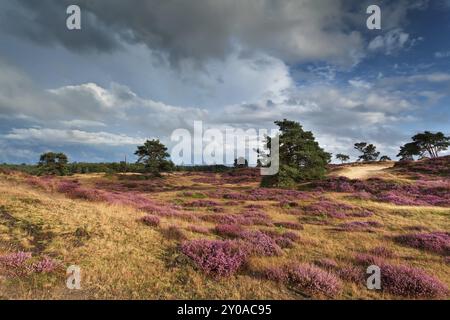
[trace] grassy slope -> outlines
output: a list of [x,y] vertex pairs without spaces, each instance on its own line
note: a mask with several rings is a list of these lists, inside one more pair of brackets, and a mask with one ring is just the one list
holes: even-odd
[[[65,288],[64,270],[51,276],[39,275],[24,279],[11,279],[0,276],[0,298],[51,298],[76,299],[83,298],[138,299],[265,299],[302,299],[302,295],[274,282],[253,277],[251,272],[265,266],[282,264],[288,262],[310,262],[322,258],[332,258],[344,265],[351,264],[353,255],[378,246],[390,247],[398,256],[391,261],[419,267],[436,276],[450,287],[450,276],[449,267],[440,256],[423,251],[396,245],[387,236],[406,233],[405,226],[423,226],[432,231],[450,231],[450,209],[434,207],[403,207],[367,201],[349,200],[342,194],[325,194],[331,199],[338,199],[343,202],[355,204],[374,211],[376,216],[369,218],[380,222],[384,225],[378,232],[337,232],[331,227],[343,221],[332,221],[330,225],[320,225],[304,224],[305,229],[298,232],[303,242],[290,249],[286,249],[281,257],[252,258],[247,270],[240,272],[237,276],[218,281],[206,277],[196,270],[177,250],[178,240],[168,238],[162,231],[171,224],[184,228],[193,223],[164,217],[161,226],[156,229],[144,225],[136,221],[143,213],[129,207],[79,200],[71,200],[60,194],[46,192],[26,185],[21,176],[0,176],[0,254],[20,249],[32,251],[39,255],[48,254],[62,260],[65,266],[76,264],[82,267],[82,291],[72,291]],[[372,291],[346,281],[341,298],[393,298],[386,294]],[[215,186],[192,182],[193,176],[184,176],[177,174],[167,178],[169,185],[183,186],[188,190],[213,191]],[[298,221],[297,217],[289,214],[275,202],[267,201],[264,210],[276,221]],[[150,193],[151,198],[169,202],[176,198],[186,201],[194,199],[181,195],[179,190]],[[184,230],[188,238],[218,238],[213,235],[201,235]],[[221,186],[231,189],[254,188],[256,184]],[[98,175],[85,175],[79,177],[86,185],[93,179],[98,179]],[[243,205],[226,207],[227,212],[240,213],[243,209]],[[90,237],[77,236],[79,228],[88,232]],[[213,223],[201,222],[203,226],[214,227]],[[202,212],[207,209],[195,209]]]

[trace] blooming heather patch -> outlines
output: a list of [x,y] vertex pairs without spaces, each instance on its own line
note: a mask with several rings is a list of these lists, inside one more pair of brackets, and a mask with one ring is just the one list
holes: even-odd
[[45,256],[44,256],[42,260],[39,261],[32,264],[31,267],[32,271],[36,273],[50,273],[57,269],[59,265],[59,263],[55,260],[49,257]]
[[335,260],[328,258],[324,258],[322,259],[321,259],[314,261],[314,264],[324,269],[328,270],[332,270],[338,268],[338,264]]
[[309,215],[325,216],[326,217],[340,219],[346,218],[353,213],[354,210],[358,210],[359,208],[345,204],[331,201],[327,200],[322,200],[315,203],[304,207],[304,212]]
[[141,218],[140,217],[140,221],[149,226],[156,227],[160,224],[160,220],[157,216],[151,215],[147,215]]
[[256,188],[246,192],[238,193],[225,192],[222,196],[226,199],[236,200],[259,201],[276,201],[280,202],[287,201],[294,203],[294,201],[299,200],[306,200],[310,199],[314,195],[311,193],[307,193],[294,190],[281,189],[267,188]]
[[395,257],[395,253],[391,250],[385,247],[384,247],[378,246],[380,247],[375,247],[370,250],[369,253],[378,257],[387,258],[391,258]]
[[256,182],[260,181],[261,175],[260,177],[260,172],[258,168],[238,168],[221,174],[221,177],[225,183],[230,184],[240,184],[245,183]]
[[19,252],[7,254],[0,257],[0,267],[5,270],[6,273],[11,276],[22,276],[27,275],[29,271],[28,267],[29,267],[28,263],[32,256],[31,252],[25,252],[19,251]]
[[264,269],[262,272],[262,276],[267,279],[273,281],[284,283],[287,283],[289,278],[288,279],[288,274],[285,269],[284,267],[271,267]]
[[421,160],[419,161],[404,161],[396,162],[395,167],[398,171],[406,173],[417,172],[429,175],[435,175],[439,176],[450,177],[450,156],[441,157]]
[[57,261],[47,256],[45,256],[39,260],[33,259],[31,252],[24,252],[20,251],[18,252],[12,253],[0,256],[0,269],[3,269],[8,276],[17,277],[27,276],[33,273],[50,273],[54,271],[59,265]]
[[373,227],[374,228],[380,227],[383,225],[382,224],[376,221],[351,221],[353,222],[344,223],[339,225],[337,229],[337,230],[344,231],[371,231]]
[[259,210],[252,209],[247,211],[242,214],[242,219],[248,221],[248,224],[256,225],[273,226],[272,221],[268,214],[264,212]]
[[298,230],[302,230],[304,229],[302,225],[298,223],[292,222],[275,222],[274,224],[275,226],[284,228],[289,229]]
[[365,192],[366,201],[368,193],[371,200],[393,203],[398,205],[441,206],[446,207],[450,206],[450,182],[447,180],[436,181],[418,180],[414,183],[406,184],[401,184],[396,182],[375,178],[364,180],[352,180],[345,177],[331,177],[327,179],[313,183],[315,190],[343,192],[352,193],[357,196],[359,192]]
[[193,225],[191,225],[187,227],[187,230],[193,232],[203,234],[207,234],[211,231],[207,228],[202,226]]
[[51,191],[55,188],[56,178],[55,180],[53,176],[45,176],[41,177],[29,177],[25,180],[27,184],[31,185],[31,186],[40,188],[47,191]]
[[70,198],[75,199],[81,199],[91,201],[102,201],[107,200],[102,192],[92,189],[81,187],[78,182],[70,181],[63,181],[57,186],[57,191],[64,194]]
[[336,272],[339,277],[344,280],[360,284],[365,283],[365,275],[364,271],[361,267],[350,265],[351,266],[346,266],[339,268]]
[[364,254],[360,253],[355,256],[355,260],[357,263],[366,267],[371,265],[375,265],[380,266],[384,264],[385,264],[385,260],[381,257],[376,256],[368,254]]
[[226,206],[237,206],[241,204],[239,201],[235,201],[231,200],[232,201],[228,201],[223,204]]
[[246,231],[241,235],[249,252],[253,254],[265,256],[277,256],[281,254],[281,249],[273,239],[269,236],[265,234],[260,231]]
[[295,246],[295,242],[288,238],[283,237],[279,237],[275,239],[275,243],[281,248],[284,249],[288,248],[292,248]]
[[424,298],[437,298],[446,296],[448,294],[448,290],[442,282],[436,278],[424,272],[423,270],[407,266],[384,264],[380,266],[381,270],[381,281],[382,289],[392,294],[405,297]]
[[217,225],[214,230],[216,234],[217,234],[224,237],[231,238],[238,238],[242,236],[243,234],[243,229],[240,225],[234,224],[225,224],[223,225]]
[[282,237],[292,240],[290,241],[292,241],[296,242],[300,240],[300,237],[294,232],[289,231],[284,233],[283,232]]
[[220,205],[218,202],[210,200],[198,200],[190,202],[186,204],[185,205],[185,206],[190,207],[201,207],[206,208],[219,206]]
[[302,264],[298,265],[290,265],[282,267],[278,269],[274,268],[269,269],[265,273],[268,279],[282,282],[296,290],[312,295],[323,295],[333,297],[337,295],[341,290],[342,285],[340,281],[336,276],[329,272],[321,269],[318,267],[308,264]]
[[209,240],[194,240],[182,242],[181,251],[193,261],[199,269],[200,269],[208,275],[218,278],[232,275],[245,263],[247,255],[246,253],[238,243],[230,240],[225,241]]
[[442,232],[432,232],[430,233],[421,233],[401,235],[394,238],[396,242],[408,246],[419,249],[425,250],[439,254],[446,255],[450,255],[450,233]]
[[299,241],[300,237],[294,232],[285,232],[280,234],[279,232],[272,230],[263,230],[261,232],[273,239],[277,245],[281,248],[290,248],[294,247],[295,243],[295,242]]
[[372,211],[368,210],[363,210],[354,212],[348,214],[348,216],[353,217],[357,217],[361,218],[373,216],[374,213]]

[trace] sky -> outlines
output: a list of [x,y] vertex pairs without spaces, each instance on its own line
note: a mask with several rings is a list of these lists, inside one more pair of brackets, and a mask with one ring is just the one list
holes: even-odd
[[[414,134],[426,130],[450,133],[450,0],[351,1],[347,0],[163,0],[40,0],[0,1],[0,162],[17,163],[36,163],[41,153],[49,151],[65,152],[71,161],[107,162],[133,158],[136,147],[147,139],[158,138],[170,148],[175,144],[170,138],[175,129],[192,129],[194,121],[202,121],[205,128],[271,129],[276,127],[273,122],[285,118],[297,121],[312,133],[327,152],[349,154],[355,161],[354,143],[364,141],[375,144],[381,153],[394,159],[400,146],[409,141]],[[81,30],[68,30],[66,7],[76,3],[81,9]],[[366,25],[368,6],[373,4],[381,7],[381,30],[369,30]]]

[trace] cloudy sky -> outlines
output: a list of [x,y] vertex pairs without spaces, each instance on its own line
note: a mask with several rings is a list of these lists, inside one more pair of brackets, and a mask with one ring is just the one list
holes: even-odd
[[[127,154],[130,160],[137,145],[146,139],[157,137],[170,146],[170,134],[177,128],[191,128],[195,119],[212,128],[274,128],[273,121],[286,118],[298,121],[308,130],[312,130],[322,146],[329,152],[355,154],[352,147],[355,142],[366,141],[377,145],[381,153],[394,157],[401,145],[417,132],[425,130],[450,132],[450,0],[349,1],[345,0],[128,0],[11,0],[0,2],[0,162],[35,163],[40,153],[51,150],[66,152],[72,161],[121,161]],[[69,31],[66,27],[66,9],[72,3],[81,7],[82,30]],[[366,8],[371,4],[380,5],[382,12],[382,30],[368,30]]]

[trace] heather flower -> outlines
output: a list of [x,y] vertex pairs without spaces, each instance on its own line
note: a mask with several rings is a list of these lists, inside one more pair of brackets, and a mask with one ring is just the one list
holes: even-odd
[[299,240],[301,238],[294,232],[289,231],[284,233],[283,232],[282,237],[285,238],[289,239],[294,242],[295,242]]
[[332,270],[338,267],[338,265],[336,261],[332,259],[327,258],[323,258],[315,261],[314,264],[320,267],[328,270]]
[[285,269],[286,268],[278,267],[272,267],[265,269],[263,272],[263,276],[267,279],[273,281],[284,283],[288,282],[288,274]]
[[340,281],[336,276],[329,272],[321,269],[318,267],[308,264],[301,264],[299,265],[293,265],[285,267],[286,272],[288,276],[287,284],[300,291],[313,295],[323,295],[333,297],[337,295],[340,291],[342,286]]
[[395,257],[395,253],[391,250],[385,247],[375,247],[370,250],[369,253],[378,257],[387,258],[391,258]]
[[247,231],[242,234],[242,237],[245,241],[246,246],[251,253],[259,255],[268,256],[276,256],[281,254],[281,249],[271,237],[265,234],[260,231]]
[[156,227],[160,224],[160,220],[157,216],[151,215],[146,215],[140,219],[140,221],[149,226]]
[[215,207],[220,205],[219,203],[211,200],[196,200],[198,201],[193,201],[189,203],[186,204],[186,206],[191,207]]
[[361,267],[353,266],[345,266],[341,268],[339,268],[336,272],[337,274],[341,279],[359,284],[365,283],[366,278],[365,277],[366,275]]
[[237,238],[241,237],[243,233],[243,229],[240,225],[234,224],[226,224],[224,225],[217,225],[215,228],[215,233],[216,233],[221,236],[229,238]]
[[196,266],[208,275],[218,278],[232,275],[245,263],[247,255],[245,250],[237,243],[229,240],[225,241],[199,240],[194,240],[183,242],[181,246],[181,251],[187,256],[192,259]]
[[275,242],[279,247],[283,249],[288,248],[293,248],[295,244],[291,239],[282,237],[277,237],[279,238],[275,238]]
[[201,226],[194,225],[190,225],[187,229],[188,230],[197,233],[203,234],[207,234],[209,233],[209,229],[205,227]]
[[385,260],[381,257],[376,256],[368,254],[357,254],[355,257],[355,261],[360,264],[366,266],[375,265],[380,266],[385,263]]
[[32,253],[28,252],[19,251],[19,252],[7,254],[0,257],[0,267],[5,268],[6,272],[10,274],[19,276],[24,275],[28,272],[27,268],[29,260],[32,258]]
[[257,204],[248,204],[250,205],[246,205],[245,208],[250,209],[263,209],[264,207],[263,205]]
[[433,232],[431,233],[423,233],[402,235],[395,237],[395,241],[401,244],[415,248],[422,249],[439,254],[446,255],[450,255],[450,233],[440,232]]
[[386,264],[381,266],[381,285],[382,289],[392,294],[405,297],[424,298],[437,298],[446,296],[448,293],[448,289],[441,281],[419,269],[406,266],[401,266]]
[[345,231],[369,231],[372,229],[370,228],[379,227],[383,225],[378,222],[374,221],[352,221],[354,222],[343,223],[338,226],[338,230]]
[[54,271],[58,266],[58,262],[51,258],[46,256],[43,256],[45,257],[41,260],[37,262],[32,264],[31,268],[33,272],[38,273],[50,273]]

